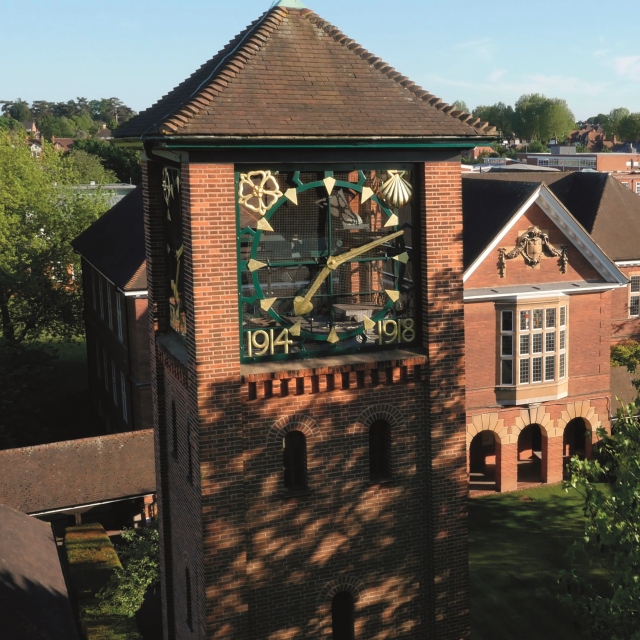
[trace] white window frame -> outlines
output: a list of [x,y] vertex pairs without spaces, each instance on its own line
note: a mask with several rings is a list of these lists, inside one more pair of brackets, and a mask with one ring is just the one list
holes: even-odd
[[[629,317],[636,317],[640,316],[640,274],[631,274],[629,277],[629,301],[628,305],[629,309]],[[632,305],[636,306],[636,313],[632,313]]]
[[639,195],[640,195],[640,180],[637,180],[635,184],[635,193]]
[[[515,325],[516,315],[515,310],[502,310],[500,313],[500,340],[499,344],[500,354],[500,362],[499,373],[500,379],[499,386],[515,386],[515,340],[516,336]],[[505,366],[507,362],[511,362],[511,381],[505,381]],[[505,339],[510,340],[511,344],[510,353],[505,353]],[[511,329],[505,329],[505,320],[509,315],[511,318]]]

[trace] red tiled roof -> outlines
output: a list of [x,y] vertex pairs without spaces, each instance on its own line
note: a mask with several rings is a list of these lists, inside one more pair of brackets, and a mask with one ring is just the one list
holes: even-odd
[[323,138],[331,137],[350,138],[494,138],[495,129],[431,95],[308,9],[299,10],[278,6],[268,11],[187,79],[151,107],[122,125],[113,135],[117,138],[215,136]]
[[37,513],[106,501],[155,493],[155,474],[153,429],[110,435],[0,451],[0,503],[27,513]]

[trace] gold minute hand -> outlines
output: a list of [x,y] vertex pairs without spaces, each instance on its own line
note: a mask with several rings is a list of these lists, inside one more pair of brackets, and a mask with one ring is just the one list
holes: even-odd
[[375,240],[359,247],[354,248],[347,252],[338,256],[330,256],[327,260],[326,266],[331,270],[335,270],[339,266],[348,261],[388,241],[404,234],[404,230],[401,230]]
[[403,234],[405,230],[401,230],[393,233],[351,250],[338,256],[330,256],[327,260],[326,266],[320,272],[304,297],[298,296],[294,298],[294,312],[297,316],[306,315],[314,308],[311,299],[320,287],[331,271],[335,269],[342,264],[382,244]]

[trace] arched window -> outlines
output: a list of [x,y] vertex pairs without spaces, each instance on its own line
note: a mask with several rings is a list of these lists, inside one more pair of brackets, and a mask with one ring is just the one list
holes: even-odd
[[178,440],[177,417],[177,413],[176,408],[175,401],[172,401],[171,408],[171,415],[172,437],[172,451],[173,455],[177,457],[178,451]]
[[337,593],[333,598],[331,603],[332,623],[332,640],[355,640],[354,625],[354,599],[352,593],[345,591]]
[[302,490],[307,488],[306,457],[306,439],[304,434],[299,431],[292,431],[287,433],[283,441],[283,459],[284,485],[287,489],[294,490]]
[[376,481],[386,480],[391,478],[391,428],[388,422],[384,420],[377,420],[370,425],[369,430],[369,465],[370,481]]

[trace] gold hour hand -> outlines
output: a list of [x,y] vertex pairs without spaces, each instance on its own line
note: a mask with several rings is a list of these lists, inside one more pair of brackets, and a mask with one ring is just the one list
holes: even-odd
[[354,248],[347,252],[338,256],[330,256],[327,260],[326,266],[331,270],[335,270],[339,266],[352,259],[367,252],[372,249],[386,242],[404,234],[404,230],[400,230],[368,243],[359,247]]
[[332,270],[326,265],[320,272],[304,297],[300,296],[296,296],[294,299],[294,312],[296,316],[300,316],[305,315],[313,309],[313,304],[311,303],[311,299],[315,294],[329,274]]

